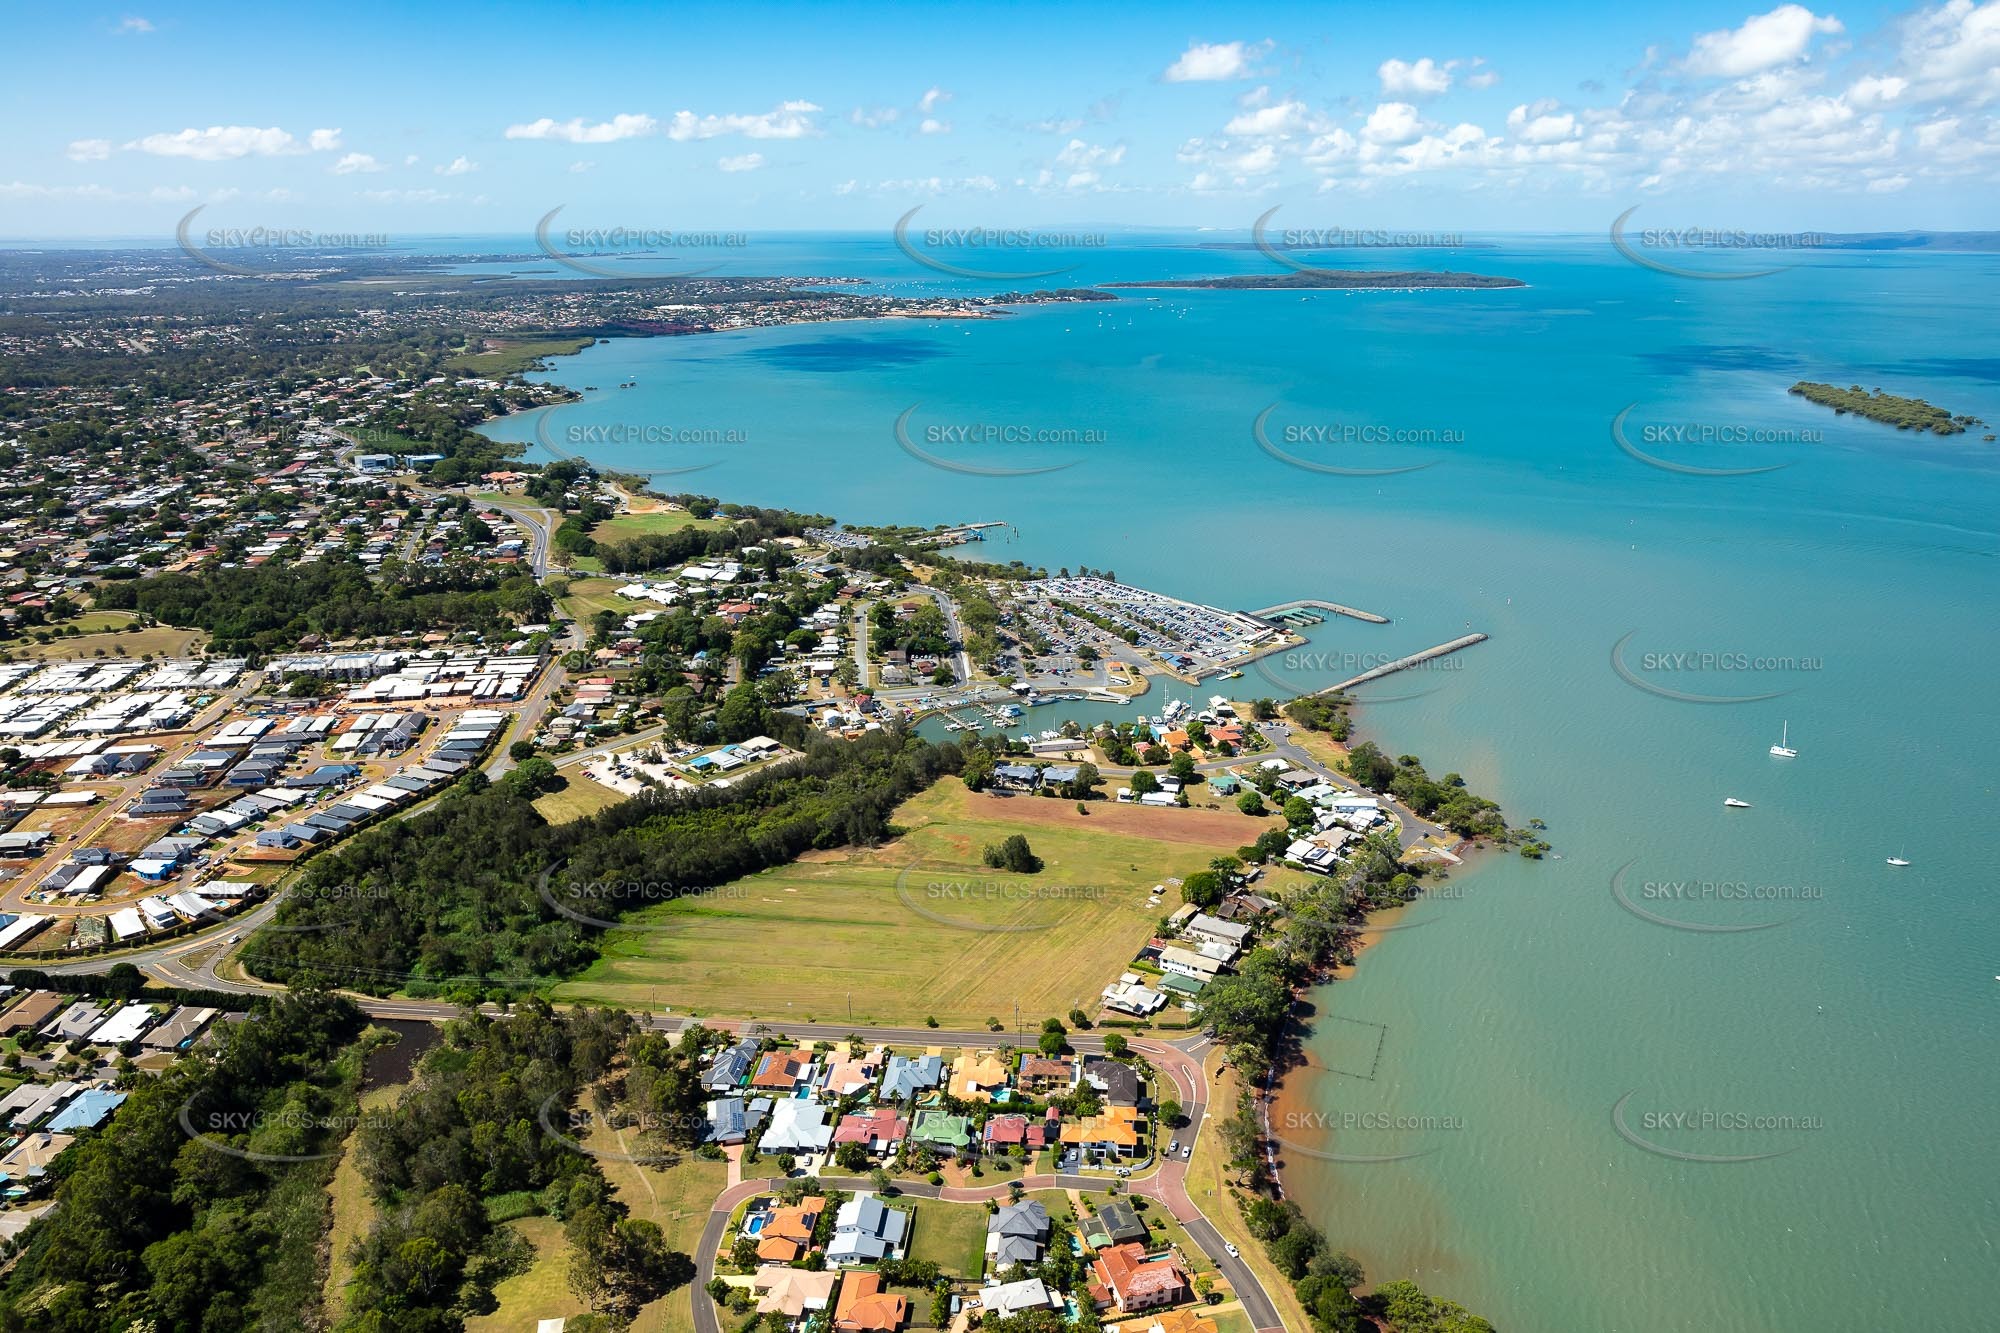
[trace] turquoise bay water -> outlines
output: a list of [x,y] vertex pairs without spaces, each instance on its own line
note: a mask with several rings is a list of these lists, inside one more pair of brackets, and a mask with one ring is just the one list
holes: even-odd
[[[1798,378],[1885,387],[2000,422],[2000,260],[1824,253],[1769,279],[1698,283],[1632,268],[1599,244],[1537,240],[1418,262],[1520,276],[1527,291],[1430,293],[1126,292],[1116,304],[1038,308],[996,321],[886,321],[599,345],[553,370],[564,383],[605,387],[547,415],[546,432],[623,424],[628,444],[568,446],[621,469],[715,466],[659,484],[870,522],[1009,521],[1015,530],[971,555],[1113,569],[1124,579],[1231,607],[1316,595],[1389,614],[1387,627],[1334,620],[1277,672],[1305,687],[1347,675],[1344,656],[1407,652],[1479,628],[1493,637],[1441,669],[1377,684],[1365,731],[1548,823],[1561,860],[1488,859],[1368,952],[1355,978],[1319,990],[1296,1104],[1318,1113],[1417,1117],[1432,1128],[1282,1128],[1287,1187],[1378,1278],[1410,1276],[1516,1330],[1988,1328],[2000,1289],[2000,1149],[1991,1118],[2000,1083],[2000,941],[1994,801],[1998,444],[1906,435],[1816,408],[1784,392]],[[1143,246],[1097,256],[1073,279],[1249,270],[1255,256]],[[1690,445],[1644,429],[1688,423],[1822,433],[1817,441]],[[1746,477],[1699,477],[1651,468],[1619,449],[1609,423],[1633,403],[1625,437],[1642,451],[1690,466],[1785,468]],[[880,247],[810,267],[909,285],[914,266]],[[1266,442],[1322,466],[1426,468],[1375,478],[1289,467],[1259,446],[1251,424],[1267,407]],[[984,467],[1073,466],[1034,476],[973,476],[928,465],[898,441],[895,422],[912,408],[903,437],[932,458]],[[1339,423],[1420,432],[1404,443],[1317,444],[1312,428]],[[965,444],[940,426],[1070,431],[1050,442]],[[1662,899],[1648,884],[1738,883],[1762,897]],[[740,445],[637,444],[660,428],[739,431]],[[1690,924],[1772,927],[1728,934],[1671,929],[1624,910],[1611,886],[1631,903]],[[1781,1128],[1690,1127],[1673,1116],[1781,1116]],[[1688,1161],[1635,1147],[1611,1117],[1626,1094],[1624,1130],[1671,1152],[1761,1160]],[[1687,703],[1666,695],[1779,696],[1738,703]],[[1786,721],[1797,760],[1767,756]],[[1403,1161],[1336,1164],[1328,1151]],[[529,417],[493,433],[532,440]]]

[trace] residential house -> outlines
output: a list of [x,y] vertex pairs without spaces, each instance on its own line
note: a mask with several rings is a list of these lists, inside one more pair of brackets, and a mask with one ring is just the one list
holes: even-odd
[[758,1040],[746,1038],[718,1054],[703,1075],[702,1086],[710,1092],[726,1092],[741,1086],[755,1067],[759,1050]]
[[755,1137],[770,1111],[771,1101],[767,1098],[724,1097],[710,1101],[704,1110],[708,1125],[708,1141],[720,1145],[742,1144]]
[[1062,1126],[1061,1141],[1064,1145],[1077,1148],[1088,1158],[1097,1160],[1138,1158],[1145,1155],[1146,1143],[1143,1114],[1134,1107],[1110,1105],[1099,1114]]
[[1127,1243],[1100,1250],[1090,1265],[1093,1278],[1092,1295],[1100,1305],[1113,1305],[1123,1314],[1179,1303],[1189,1297],[1192,1288],[1187,1273],[1169,1256],[1149,1257],[1143,1244]]
[[996,1272],[1015,1265],[1030,1265],[1038,1263],[1051,1234],[1051,1222],[1045,1206],[1039,1201],[1028,1200],[1003,1206],[990,1217],[985,1247],[989,1270]]
[[834,1311],[833,1326],[837,1333],[889,1333],[901,1327],[908,1314],[907,1297],[887,1291],[881,1274],[871,1272],[852,1272],[843,1277]]
[[1028,1278],[1013,1282],[985,1286],[980,1293],[980,1304],[990,1317],[1003,1318],[1039,1310],[1061,1312],[1064,1307],[1061,1298],[1038,1278]]
[[1198,952],[1176,946],[1169,946],[1161,950],[1159,957],[1160,966],[1166,971],[1191,977],[1204,983],[1211,981],[1223,970],[1223,964]]
[[796,1321],[828,1308],[841,1275],[835,1271],[817,1272],[785,1266],[765,1266],[759,1268],[752,1279],[751,1289],[757,1300],[757,1312],[761,1314],[779,1314]]
[[756,1235],[758,1259],[764,1262],[789,1263],[802,1258],[810,1250],[815,1228],[825,1205],[823,1197],[804,1198],[798,1205],[776,1207],[766,1214],[764,1223]]
[[841,1206],[836,1215],[835,1231],[826,1253],[827,1264],[838,1267],[874,1263],[897,1255],[906,1242],[910,1219],[907,1213],[887,1207],[874,1195],[862,1195]]
[[949,1094],[962,1101],[987,1102],[994,1100],[994,1095],[1007,1087],[1008,1073],[1006,1064],[995,1051],[962,1051],[953,1063]]
[[782,1098],[772,1102],[770,1123],[760,1141],[761,1151],[774,1153],[810,1154],[824,1152],[831,1142],[832,1130],[827,1121],[825,1108],[815,1101],[807,1099]]
[[1131,1066],[1107,1057],[1090,1057],[1085,1060],[1082,1071],[1082,1080],[1098,1092],[1106,1103],[1112,1106],[1136,1107],[1142,1099],[1142,1079]]
[[1065,1095],[1074,1089],[1078,1075],[1078,1066],[1073,1058],[1066,1056],[1052,1057],[1039,1054],[1027,1054],[1022,1057],[1016,1076],[1016,1083],[1023,1091],[1039,1095]]
[[750,1081],[753,1088],[787,1095],[804,1091],[811,1085],[815,1061],[810,1051],[773,1051],[762,1056]]
[[886,1055],[884,1048],[879,1047],[861,1056],[841,1055],[829,1058],[827,1068],[821,1085],[829,1097],[836,1099],[855,1095],[872,1087],[880,1076]]
[[895,1150],[909,1132],[909,1123],[892,1104],[844,1115],[834,1131],[832,1141],[834,1145],[857,1143],[878,1156],[885,1156]]
[[10,1035],[21,1031],[38,1029],[52,1016],[63,1008],[62,997],[57,993],[37,990],[28,993],[0,1017],[0,1035]]
[[1085,1243],[1096,1249],[1131,1243],[1144,1244],[1150,1239],[1148,1229],[1134,1206],[1128,1199],[1113,1197],[1098,1203],[1081,1228]]
[[1250,926],[1204,914],[1197,914],[1187,922],[1182,931],[1184,936],[1225,944],[1239,951],[1247,944],[1250,933]]
[[968,1118],[961,1115],[954,1115],[935,1109],[925,1109],[917,1112],[910,1131],[910,1139],[933,1149],[954,1153],[962,1153],[972,1142]]
[[986,1153],[999,1154],[1017,1146],[1027,1152],[1038,1150],[1047,1144],[1047,1120],[1019,1114],[990,1116],[984,1128],[983,1136]]
[[1136,1333],[1218,1333],[1219,1325],[1215,1320],[1200,1313],[1196,1307],[1165,1311],[1142,1324],[1128,1325]]
[[912,1100],[923,1092],[938,1087],[943,1080],[944,1068],[942,1057],[933,1053],[914,1058],[898,1055],[890,1057],[884,1073],[881,1092],[884,1099],[894,1101]]

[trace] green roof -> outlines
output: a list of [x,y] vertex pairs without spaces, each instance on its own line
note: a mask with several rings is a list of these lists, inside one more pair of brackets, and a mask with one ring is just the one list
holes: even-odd
[[1164,991],[1170,991],[1191,996],[1198,995],[1204,987],[1204,983],[1195,978],[1176,973],[1166,972],[1156,979],[1157,988]]
[[971,1138],[968,1117],[961,1115],[954,1115],[935,1110],[921,1110],[916,1113],[910,1132],[912,1138],[958,1148],[969,1145]]

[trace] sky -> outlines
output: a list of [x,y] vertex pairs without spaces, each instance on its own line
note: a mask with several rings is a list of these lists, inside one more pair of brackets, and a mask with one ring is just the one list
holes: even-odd
[[570,223],[693,230],[881,230],[921,203],[927,225],[1247,228],[1268,208],[1285,206],[1285,225],[1602,234],[1612,216],[1640,204],[1649,223],[1827,231],[1996,228],[2000,167],[2000,0],[1847,8],[1721,3],[1658,5],[1513,4],[629,4],[54,6],[10,3],[10,59],[1,92],[0,237],[161,237],[199,203],[207,226],[307,228],[372,235],[525,235],[553,207]]

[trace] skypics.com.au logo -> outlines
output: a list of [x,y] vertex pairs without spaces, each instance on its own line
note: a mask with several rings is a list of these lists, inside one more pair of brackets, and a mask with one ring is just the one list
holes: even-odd
[[177,225],[175,235],[178,248],[190,258],[219,273],[252,278],[282,277],[300,270],[300,260],[313,256],[332,256],[347,252],[388,249],[394,242],[385,233],[323,232],[309,228],[285,226],[215,227],[196,232],[194,222],[207,206],[202,204],[186,214]]
[[985,281],[1025,281],[1053,277],[1077,269],[1077,262],[1053,267],[1014,269],[976,267],[967,261],[977,257],[1012,255],[1047,255],[1066,251],[1103,249],[1109,242],[1103,233],[1069,233],[1027,228],[974,226],[913,231],[911,224],[923,207],[919,204],[900,217],[892,229],[893,242],[903,254],[924,267],[956,277]]
[[1639,206],[1632,206],[1619,215],[1610,226],[1610,243],[1625,259],[1644,268],[1685,279],[1709,281],[1737,281],[1776,275],[1796,266],[1787,264],[1749,269],[1693,266],[1679,261],[1685,256],[1803,251],[1827,244],[1827,235],[1811,232],[1759,232],[1738,228],[1714,228],[1698,226],[1631,230],[1628,223]]
[[552,224],[567,205],[559,205],[541,217],[534,230],[536,246],[544,256],[573,271],[591,277],[621,280],[640,278],[687,278],[711,273],[723,265],[720,260],[699,266],[662,269],[635,267],[630,261],[665,255],[705,255],[747,248],[750,241],[746,232],[693,231],[651,226],[571,227],[556,235]]

